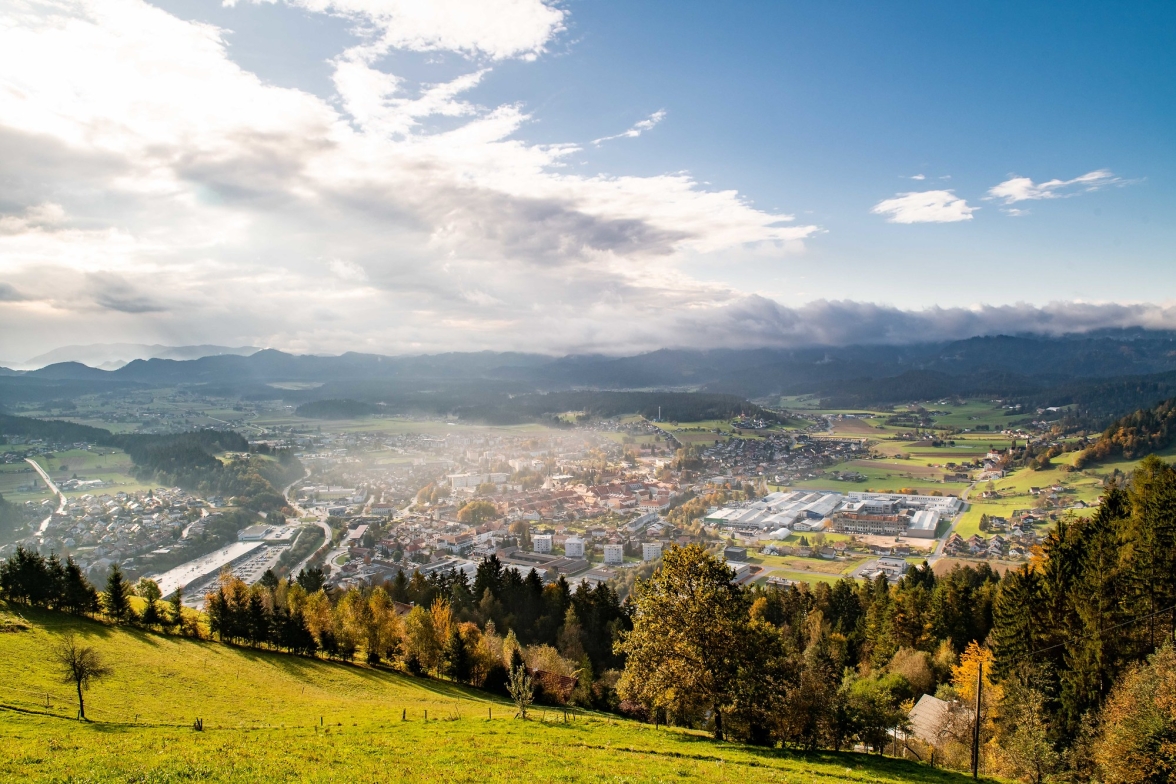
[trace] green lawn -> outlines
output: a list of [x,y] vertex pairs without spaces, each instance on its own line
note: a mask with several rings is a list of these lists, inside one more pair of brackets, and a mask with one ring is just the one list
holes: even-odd
[[[330,663],[108,627],[45,613],[25,613],[33,628],[0,634],[0,780],[11,781],[472,781],[652,782],[656,781],[761,782],[965,782],[966,777],[917,764],[850,753],[803,754],[715,742],[696,732],[659,729],[598,714],[585,714],[565,724],[561,713],[536,707],[531,721],[519,721],[507,702],[452,684],[359,666]],[[74,721],[74,700],[47,663],[46,652],[61,633],[71,630],[96,647],[116,671],[88,692],[88,724]],[[191,729],[196,716],[204,718],[204,732]]]

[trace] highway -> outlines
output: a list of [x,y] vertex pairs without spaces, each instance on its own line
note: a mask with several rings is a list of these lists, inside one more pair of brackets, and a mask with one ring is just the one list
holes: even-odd
[[[47,472],[36,461],[31,458],[24,458],[38,473],[51,491],[61,499],[56,512],[63,512],[68,501],[62,492],[51,479]],[[41,522],[37,533],[38,539],[43,539],[44,533],[47,529],[52,517],[52,513]]]

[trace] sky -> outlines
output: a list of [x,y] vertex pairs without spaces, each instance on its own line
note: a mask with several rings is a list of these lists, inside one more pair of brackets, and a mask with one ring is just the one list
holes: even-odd
[[787,346],[952,339],[980,334],[1067,333],[1109,327],[1176,328],[1176,10],[1172,3],[1068,3],[614,2],[610,0],[155,0],[5,0],[0,18],[0,359],[20,360],[66,344],[117,342],[269,346],[295,352],[411,354],[461,350],[630,353],[665,347]]

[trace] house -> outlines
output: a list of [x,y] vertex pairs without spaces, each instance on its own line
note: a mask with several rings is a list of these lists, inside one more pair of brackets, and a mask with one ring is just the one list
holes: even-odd
[[661,542],[646,542],[642,544],[642,553],[643,561],[652,561],[661,557],[663,547]]
[[932,746],[938,745],[942,739],[942,735],[952,704],[925,693],[910,711],[909,716],[910,732],[909,737],[917,739]]
[[551,534],[537,534],[532,537],[533,551],[537,553],[552,553],[553,537]]
[[623,564],[624,558],[623,545],[619,544],[603,544],[604,560],[605,565],[619,565]]

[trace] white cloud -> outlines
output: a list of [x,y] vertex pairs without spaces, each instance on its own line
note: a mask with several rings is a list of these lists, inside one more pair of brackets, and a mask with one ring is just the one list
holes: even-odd
[[30,206],[20,215],[0,215],[0,234],[14,234],[54,227],[63,222],[65,218],[65,211],[61,205],[53,202],[46,202]]
[[930,191],[904,193],[878,203],[870,210],[874,214],[887,216],[888,222],[904,224],[923,223],[945,223],[972,220],[972,214],[977,208],[968,206],[965,200],[956,196],[952,190],[934,190]]
[[926,178],[924,174],[917,174],[910,177],[908,179],[919,181],[925,180]]
[[367,281],[368,277],[366,271],[359,265],[353,262],[340,259],[335,259],[329,262],[328,267],[334,275],[343,280],[348,281],[362,282]]
[[989,189],[987,199],[997,199],[1008,205],[1027,200],[1038,200],[1068,197],[1114,185],[1125,185],[1129,182],[1118,177],[1108,170],[1100,169],[1069,180],[1055,179],[1035,184],[1030,178],[1015,176]]
[[666,115],[665,110],[658,110],[652,114],[646,119],[638,122],[630,128],[622,133],[593,140],[593,144],[597,146],[607,141],[623,138],[635,138],[641,136],[644,132],[652,129],[664,119]]
[[0,352],[28,354],[30,333],[48,347],[75,341],[78,329],[98,340],[231,341],[296,349],[409,351],[462,346],[505,347],[627,344],[634,320],[663,324],[679,309],[703,311],[739,296],[726,287],[697,283],[677,269],[683,259],[761,246],[792,253],[820,229],[755,207],[736,191],[710,189],[683,172],[651,176],[576,174],[563,165],[575,144],[533,144],[518,137],[532,117],[521,104],[479,106],[467,96],[484,78],[488,60],[539,54],[564,25],[564,12],[538,2],[484,4],[502,15],[503,24],[467,25],[456,13],[476,5],[350,2],[305,6],[357,18],[357,46],[445,49],[483,60],[461,75],[423,84],[389,71],[367,50],[351,47],[331,60],[337,94],[330,100],[264,82],[227,57],[223,30],[181,20],[140,0],[15,0],[0,9],[0,180],[6,183],[0,240]]
[[394,48],[415,51],[450,51],[499,59],[519,57],[531,59],[544,52],[549,41],[565,29],[566,12],[547,0],[286,0],[291,4],[316,12],[334,14],[362,21],[371,27],[369,38],[376,52]]

